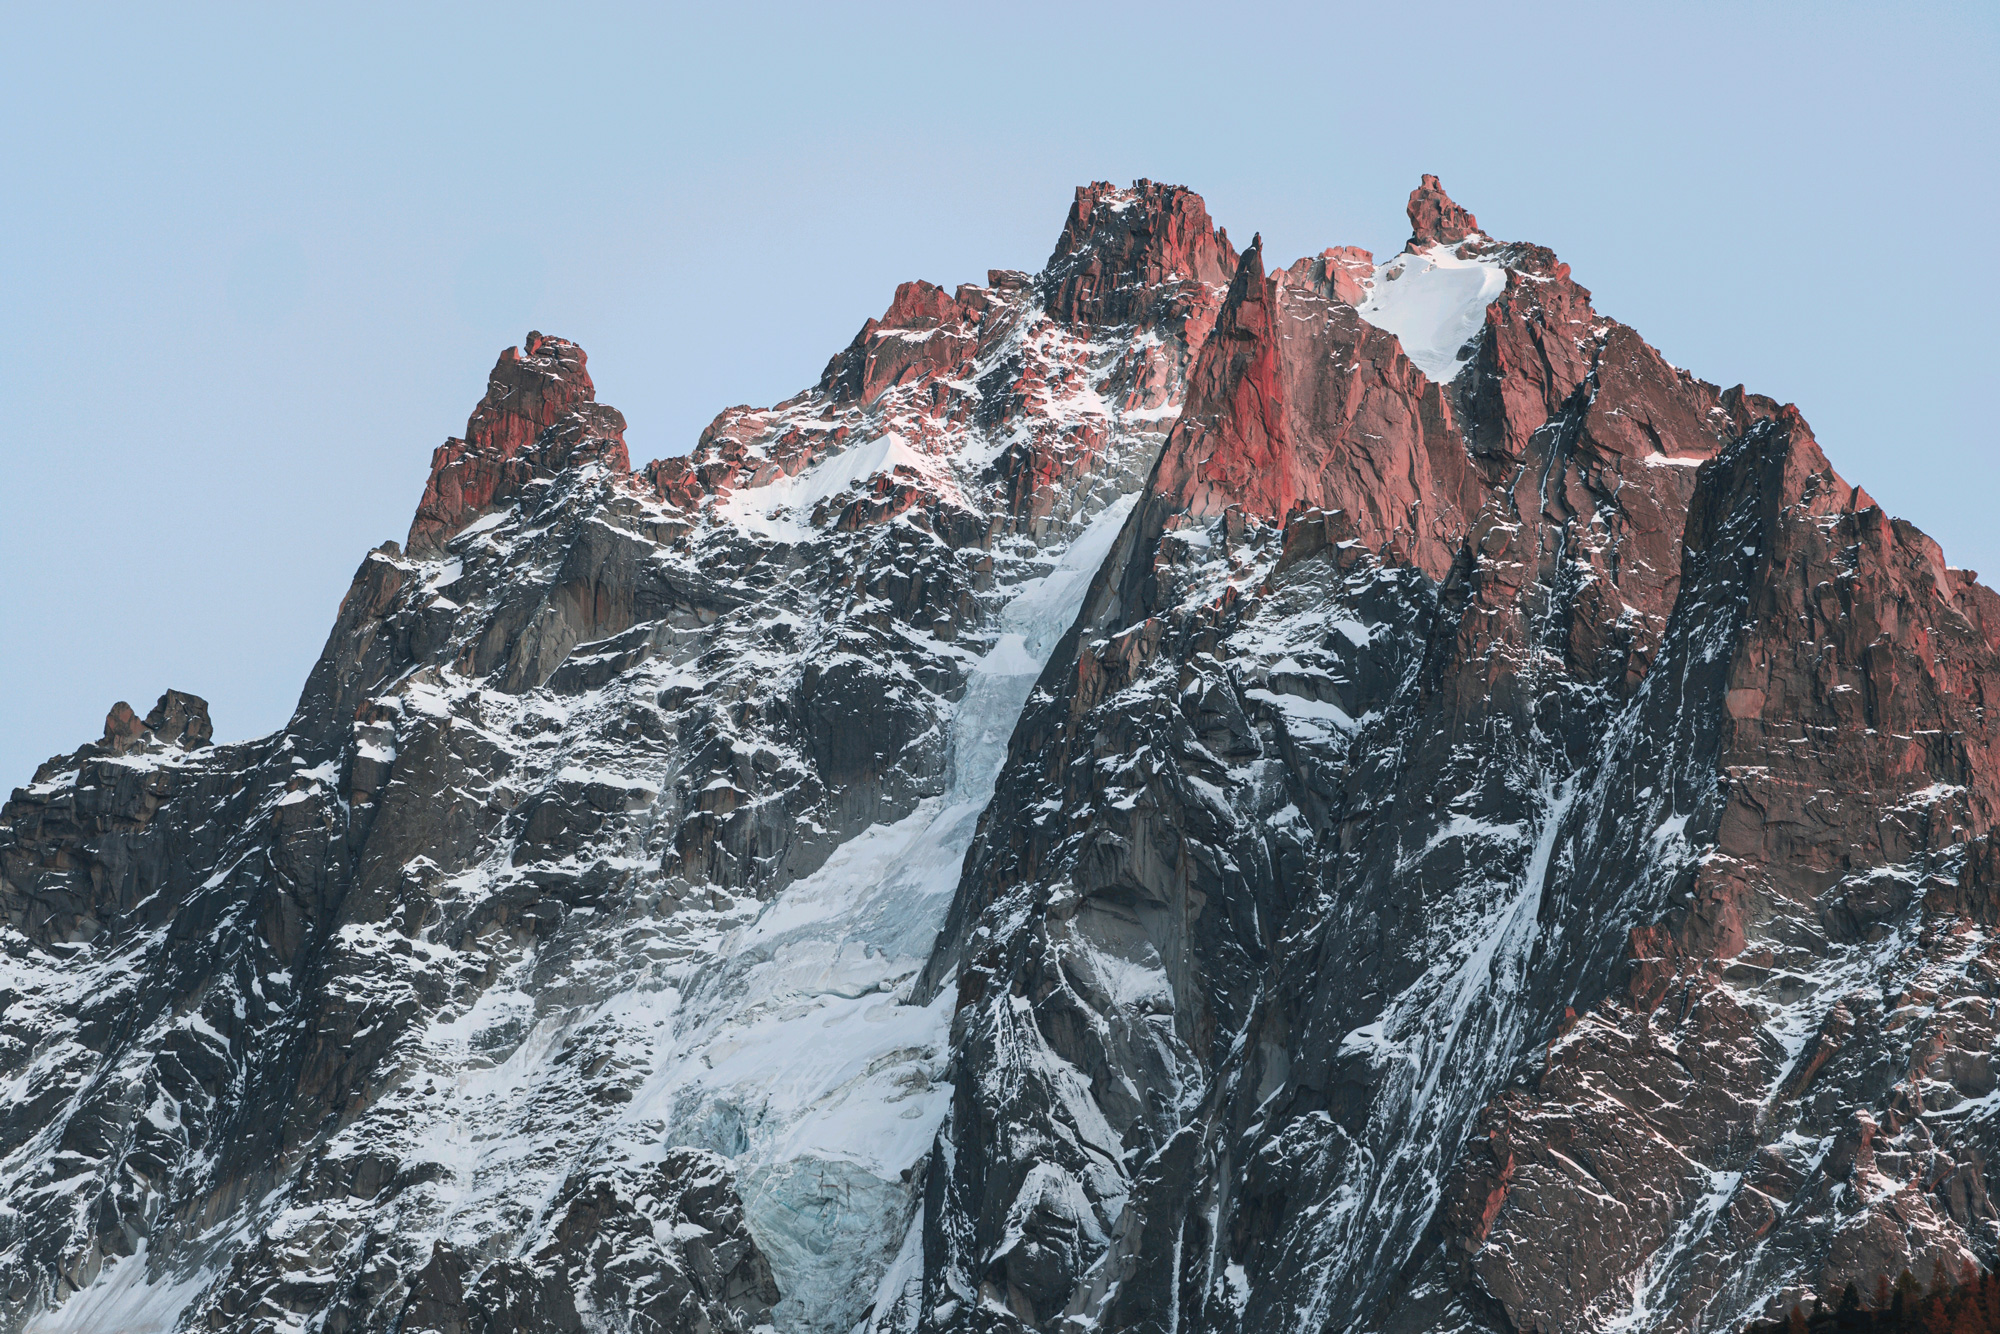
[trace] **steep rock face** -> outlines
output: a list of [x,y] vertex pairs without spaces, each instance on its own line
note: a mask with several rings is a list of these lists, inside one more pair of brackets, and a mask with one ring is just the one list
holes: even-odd
[[437,451],[406,551],[390,542],[364,559],[288,728],[243,746],[182,749],[207,735],[172,694],[142,727],[115,710],[109,740],[49,766],[0,813],[8,935],[4,1070],[19,1092],[7,1109],[0,1327],[132,1318],[157,1328],[412,1330],[851,1328],[905,1236],[941,1105],[947,1006],[906,1004],[1023,697],[1151,466],[1235,258],[1192,194],[1144,183],[1082,189],[1050,270],[956,290],[907,283],[812,389],[772,409],[724,411],[688,457],[630,470],[617,412],[597,402],[580,348],[539,334],[502,356],[464,436]]
[[953,288],[907,282],[806,391],[774,407],[725,409],[687,455],[636,470],[574,344],[537,334],[502,356],[463,437],[437,450],[410,537],[363,560],[288,727],[259,741],[216,746],[202,701],[170,691],[147,716],[116,705],[99,740],[44,765],[0,814],[0,1331],[105,1328],[445,1332],[825,1330],[1714,1330],[1844,1286],[2000,1262],[1993,1203],[2000,769],[1986,710],[2000,664],[2000,601],[1832,471],[1796,410],[1673,368],[1537,245],[1496,241],[1429,176],[1409,198],[1410,244],[1385,262],[1346,246],[1268,272],[1260,242],[1239,258],[1192,193],[1152,183],[1081,188],[1046,268]]
[[498,504],[515,497],[531,482],[549,480],[584,460],[601,460],[617,473],[631,469],[623,440],[624,418],[613,409],[596,402],[583,351],[570,341],[530,332],[522,347],[504,351],[490,378],[487,392],[469,420],[464,439],[451,438],[434,453],[430,474],[407,541],[412,555],[433,555],[441,543]]
[[[1673,876],[1665,901],[1639,903],[1622,983],[1554,1040],[1535,1079],[1491,1106],[1455,1185],[1470,1207],[1446,1215],[1450,1246],[1519,1328],[1586,1328],[1633,1307],[1657,1323],[1692,1326],[1911,1270],[1926,1281],[1992,1260],[1996,1218],[1984,1187],[1992,1131],[1975,1110],[1992,1088],[1992,969],[1979,894],[2000,774],[1985,703],[2000,684],[2000,602],[1967,572],[1947,568],[1935,544],[1840,480],[1789,409],[1705,468],[1690,520],[1689,571],[1677,640],[1564,843],[1580,873],[1556,897],[1552,918],[1602,916],[1621,870],[1653,860]],[[1552,1247],[1551,1237],[1613,1240]]]

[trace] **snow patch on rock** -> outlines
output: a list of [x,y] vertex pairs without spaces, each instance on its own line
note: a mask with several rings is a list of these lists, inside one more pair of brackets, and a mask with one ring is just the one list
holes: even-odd
[[1453,247],[1435,245],[1403,254],[1381,267],[1365,285],[1367,300],[1357,311],[1366,322],[1396,335],[1409,359],[1434,381],[1449,382],[1464,365],[1460,353],[1480,330],[1486,307],[1506,289],[1506,269],[1497,259],[1463,256]]

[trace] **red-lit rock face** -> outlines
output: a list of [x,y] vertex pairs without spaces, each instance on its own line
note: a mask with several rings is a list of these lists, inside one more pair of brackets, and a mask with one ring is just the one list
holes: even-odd
[[1339,510],[1371,548],[1398,541],[1435,577],[1443,577],[1465,527],[1469,463],[1440,386],[1431,383],[1403,357],[1394,337],[1364,322],[1341,291],[1357,291],[1346,255],[1299,262],[1287,271],[1264,276],[1259,245],[1246,254],[1191,385],[1189,405],[1170,439],[1160,465],[1154,498],[1199,521],[1234,507],[1264,522],[1281,523],[1302,509]]
[[1425,174],[1409,198],[1407,211],[1412,230],[1411,244],[1413,248],[1438,243],[1453,245],[1480,230],[1474,215],[1454,202],[1445,191],[1436,175]]
[[1161,321],[1179,303],[1194,299],[1192,284],[1223,286],[1232,280],[1238,260],[1225,231],[1213,225],[1199,196],[1185,189],[1141,180],[1128,192],[1102,182],[1079,188],[1067,222],[1044,271],[1045,300],[1053,317],[1087,325]]
[[406,543],[413,552],[429,553],[494,505],[514,498],[528,481],[597,460],[618,474],[631,471],[623,435],[625,420],[615,409],[597,403],[583,350],[569,341],[530,332],[523,347],[504,351],[489,378],[488,390],[468,421],[465,438],[449,440],[435,451],[428,480]]

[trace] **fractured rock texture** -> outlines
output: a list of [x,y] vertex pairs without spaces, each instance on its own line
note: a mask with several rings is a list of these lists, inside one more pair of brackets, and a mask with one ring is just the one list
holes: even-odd
[[1989,1197],[2000,1017],[2000,722],[2000,599],[1833,472],[1796,409],[1690,377],[1608,316],[1547,249],[1495,240],[1428,175],[1409,198],[1410,246],[1386,264],[1342,246],[1279,269],[1232,244],[1180,186],[1082,187],[1042,273],[990,272],[984,285],[904,284],[801,395],[719,414],[689,454],[636,469],[574,343],[536,333],[502,356],[464,433],[437,449],[408,538],[363,560],[289,725],[271,737],[217,746],[203,701],[172,690],[146,715],[116,704],[99,740],[44,765],[0,813],[0,1332],[40,1326],[252,1331],[870,1331],[1715,1330],[1910,1271],[1922,1284],[2000,1262],[2000,1219]]

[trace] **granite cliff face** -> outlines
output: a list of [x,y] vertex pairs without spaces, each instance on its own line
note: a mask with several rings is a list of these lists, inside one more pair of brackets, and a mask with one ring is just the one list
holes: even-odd
[[45,764],[0,814],[0,1330],[354,1331],[1570,1330],[1727,1328],[1813,1293],[2000,1262],[1986,1163],[1994,1125],[2000,773],[1985,692],[2000,688],[2000,599],[1831,471],[1798,411],[1673,368],[1538,246],[1496,241],[1429,176],[1409,198],[1410,243],[1386,262],[1348,246],[1269,270],[1258,242],[1240,256],[1184,188],[1081,188],[1046,268],[952,290],[909,282],[798,397],[721,413],[689,454],[637,470],[575,344],[538,334],[503,354],[463,435],[437,449],[409,537],[364,560],[289,725],[269,738],[216,746],[202,701],[171,690],[147,716],[115,706],[101,740]]

